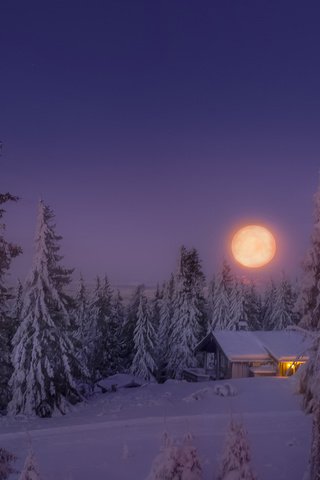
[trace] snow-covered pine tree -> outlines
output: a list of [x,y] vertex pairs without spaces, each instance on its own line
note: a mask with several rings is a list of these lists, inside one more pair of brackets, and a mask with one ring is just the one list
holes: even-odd
[[195,248],[188,251],[184,246],[180,251],[180,256],[178,270],[175,281],[175,290],[173,304],[172,329],[169,341],[170,348],[168,356],[168,373],[175,378],[181,378],[182,371],[186,368],[196,366],[196,360],[194,354],[194,350],[204,330],[204,317],[203,313],[204,303],[203,291],[204,287],[204,275],[202,271],[198,253]]
[[112,300],[112,315],[116,322],[118,326],[119,332],[122,327],[124,323],[125,317],[125,311],[123,301],[123,299],[119,290],[117,290],[114,294]]
[[222,267],[217,276],[215,280],[213,296],[214,298],[212,313],[211,324],[211,330],[222,330],[227,329],[230,324],[231,320],[231,308],[230,299],[232,288],[233,283],[233,279],[230,267],[224,260]]
[[297,308],[300,312],[302,317],[299,325],[309,330],[320,330],[320,184],[314,196],[314,222],[313,231],[311,237],[311,245],[305,257],[303,264],[303,269],[304,273],[299,296],[297,302]]
[[173,305],[174,287],[174,276],[172,273],[170,280],[164,284],[163,289],[163,295],[160,302],[160,315],[158,335],[157,350],[156,354],[157,360],[158,378],[160,381],[167,377],[166,367],[167,369],[167,362],[169,350],[169,340],[171,336],[172,330]]
[[12,473],[16,473],[16,471],[13,467],[12,465],[14,461],[16,461],[17,457],[13,454],[2,448],[0,448],[0,480],[6,480]]
[[208,285],[208,288],[206,300],[206,314],[208,321],[207,329],[207,333],[209,333],[212,329],[212,322],[214,306],[215,285],[216,280],[214,276]]
[[234,277],[230,297],[230,320],[227,326],[227,330],[248,330],[248,322],[246,313],[245,308],[245,295],[244,293],[245,287],[242,282],[238,279]]
[[261,311],[261,326],[263,330],[272,330],[273,328],[271,322],[271,317],[273,316],[273,312],[275,303],[275,299],[277,290],[275,283],[272,278],[266,288],[264,294]]
[[108,334],[106,340],[106,345],[105,347],[108,353],[108,360],[109,362],[108,367],[109,375],[115,374],[121,372],[123,369],[122,352],[123,346],[121,342],[121,338],[120,334],[122,325],[123,325],[124,311],[122,300],[119,289],[116,294],[112,296],[111,302],[111,306],[110,317],[108,323]]
[[2,220],[5,211],[1,206],[10,201],[16,202],[18,198],[8,193],[4,194],[0,194],[0,411],[5,409],[10,398],[10,391],[8,387],[8,382],[12,373],[11,354],[11,340],[13,331],[16,325],[9,313],[9,301],[12,297],[12,293],[10,289],[7,285],[6,278],[10,268],[12,260],[22,252],[19,246],[7,241],[4,234],[5,230],[5,225]]
[[140,297],[144,289],[144,285],[140,283],[135,289],[130,300],[129,304],[127,308],[126,317],[123,324],[121,331],[121,342],[123,346],[122,353],[123,363],[125,370],[129,370],[131,366],[133,360],[134,352],[134,331],[136,326],[137,318],[137,314],[140,301]]
[[285,329],[290,326],[295,324],[297,320],[297,314],[295,311],[295,307],[296,297],[294,292],[292,286],[285,276],[284,274],[280,282],[277,286],[275,290],[273,306],[270,313],[269,320],[269,324],[272,330],[280,330]]
[[111,352],[112,350],[113,361],[112,366],[114,373],[123,372],[125,369],[124,353],[126,349],[126,346],[122,337],[122,331],[125,319],[125,310],[122,297],[119,290],[117,290],[112,299],[112,311],[111,309],[112,328],[113,330]]
[[193,436],[189,432],[184,438],[180,450],[179,460],[181,468],[181,480],[201,480],[203,477],[202,473],[202,469],[198,452],[194,444],[194,440]]
[[178,456],[178,448],[169,435],[165,432],[163,436],[161,448],[160,452],[154,459],[152,464],[150,473],[147,478],[147,480],[175,480],[180,477],[177,477],[177,471],[179,467]]
[[97,277],[96,285],[90,307],[90,343],[91,347],[90,358],[90,369],[92,377],[92,381],[95,382],[113,373],[110,355],[110,345],[113,340],[111,337],[112,331],[111,327],[112,309],[112,298],[113,292],[107,277],[102,281]]
[[314,198],[314,225],[311,237],[311,244],[303,264],[304,274],[296,307],[297,311],[301,314],[300,326],[307,330],[312,339],[312,345],[309,351],[309,360],[305,365],[301,367],[299,374],[300,386],[300,391],[303,395],[303,401],[304,407],[307,413],[312,412],[313,418],[312,439],[310,461],[310,480],[319,480],[320,470],[320,388],[319,384],[320,374],[320,273],[320,184]]
[[13,309],[11,316],[15,325],[16,329],[21,319],[21,314],[23,302],[23,286],[20,280],[18,280],[18,284],[16,290]]
[[156,364],[154,359],[155,353],[155,337],[156,333],[153,324],[152,319],[151,308],[146,297],[142,291],[140,291],[140,296],[137,314],[136,326],[134,332],[134,355],[131,367],[131,372],[136,375],[148,381],[153,380],[156,370]]
[[70,404],[74,404],[82,400],[75,380],[81,376],[82,366],[76,357],[74,350],[74,346],[68,333],[68,328],[70,324],[70,316],[67,309],[68,303],[68,295],[62,295],[63,286],[68,283],[64,273],[68,271],[60,266],[59,243],[60,238],[55,233],[54,217],[52,210],[41,201],[39,205],[35,244],[35,251],[32,270],[26,286],[20,325],[13,339],[13,361],[14,371],[10,381],[13,397],[9,405],[9,412],[14,415],[21,413],[42,416],[50,416],[55,413],[65,413]]
[[245,286],[245,293],[244,291],[245,299],[245,314],[248,322],[248,326],[249,330],[261,330],[262,327],[261,322],[261,313],[262,309],[261,302],[261,298],[257,291],[255,284],[252,282]]
[[306,413],[313,413],[312,437],[310,459],[310,475],[308,476],[308,480],[319,480],[320,464],[320,385],[319,381],[320,375],[320,331],[306,331],[306,333],[311,339],[311,347],[309,351],[309,361],[299,369],[299,383],[300,391],[303,395],[303,406],[306,412]]
[[152,321],[155,331],[158,331],[160,322],[160,311],[161,301],[163,296],[163,292],[160,288],[158,283],[156,289],[154,296],[151,301],[151,309]]
[[198,453],[193,443],[193,438],[189,433],[184,439],[182,445],[174,441],[165,433],[163,437],[163,444],[160,452],[155,458],[152,465],[150,473],[147,480],[202,480],[202,470],[199,458]]
[[299,376],[300,382],[300,391],[304,397],[304,407],[307,412],[312,412],[317,404],[320,400],[320,393],[318,389],[320,374],[320,337],[319,333],[320,327],[320,185],[314,197],[314,225],[311,237],[311,245],[308,251],[303,264],[304,274],[297,303],[296,308],[301,314],[300,326],[308,330],[313,338],[313,342],[309,354],[309,361],[302,368]]
[[216,480],[256,480],[256,476],[253,472],[251,466],[251,457],[247,433],[241,422],[232,419],[230,423],[225,446],[223,455],[219,474]]
[[74,308],[72,313],[73,319],[73,333],[75,348],[75,352],[79,360],[86,368],[85,376],[81,378],[82,388],[86,391],[91,390],[90,386],[87,384],[88,380],[89,365],[90,359],[90,342],[89,344],[90,334],[89,309],[89,299],[87,289],[82,275],[80,275],[79,284],[74,301]]
[[299,325],[309,330],[320,330],[320,184],[314,196],[314,222],[313,231],[311,235],[311,244],[304,260],[303,265],[303,271],[304,273],[299,296],[297,303],[298,308],[301,313],[302,317]]
[[311,448],[310,463],[310,480],[319,480],[320,476],[320,409],[319,405],[320,399],[313,413],[312,436]]
[[34,454],[32,450],[30,450],[26,458],[24,466],[19,477],[19,480],[41,480],[41,477],[39,472],[39,468]]

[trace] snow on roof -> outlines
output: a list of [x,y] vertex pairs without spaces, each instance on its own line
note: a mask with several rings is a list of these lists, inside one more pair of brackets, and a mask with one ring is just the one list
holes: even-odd
[[300,332],[291,330],[282,330],[280,331],[258,331],[254,332],[256,336],[261,342],[269,353],[274,358],[279,362],[288,362],[298,360],[304,361],[308,360],[308,350],[311,346],[310,339]]
[[230,362],[239,362],[266,361],[270,360],[270,355],[278,361],[291,361],[298,360],[305,361],[309,358],[307,351],[310,345],[310,343],[303,334],[297,331],[288,331],[283,330],[279,331],[216,331],[212,332],[213,335]]
[[258,360],[259,361],[265,361],[270,360],[270,357],[266,350],[255,335],[255,332],[239,331],[227,331],[214,331],[213,334],[221,348],[230,361],[235,362],[245,362]]

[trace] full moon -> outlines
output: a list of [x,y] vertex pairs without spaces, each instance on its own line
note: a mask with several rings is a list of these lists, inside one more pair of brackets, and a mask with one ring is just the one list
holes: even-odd
[[232,253],[236,261],[242,265],[249,268],[259,268],[269,263],[275,255],[276,251],[276,242],[274,236],[267,228],[257,225],[247,225],[236,232],[232,239],[231,247]]

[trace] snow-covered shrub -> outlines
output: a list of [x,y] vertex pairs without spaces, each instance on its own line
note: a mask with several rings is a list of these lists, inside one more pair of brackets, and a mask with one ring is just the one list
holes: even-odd
[[241,422],[237,422],[232,419],[230,423],[229,429],[226,442],[219,474],[216,480],[256,480],[256,477],[251,468],[250,462],[251,458],[249,445],[246,431]]
[[183,401],[188,402],[192,402],[200,400],[202,400],[209,395],[214,393],[214,390],[210,388],[204,388],[195,392],[194,392],[186,397],[183,398]]
[[184,438],[182,443],[180,444],[174,441],[165,433],[164,435],[162,448],[160,452],[156,457],[153,462],[152,468],[147,480],[202,480],[202,470],[197,450],[193,443],[193,437],[189,434]]
[[0,448],[0,480],[6,480],[11,474],[16,472],[14,468],[12,467],[12,463],[16,460],[16,456],[13,454],[4,449]]
[[217,395],[227,397],[232,396],[236,396],[238,393],[237,388],[232,385],[227,383],[225,384],[221,385],[216,385],[214,389],[214,393]]
[[25,463],[22,471],[20,475],[19,480],[41,480],[36,459],[32,450],[31,449],[25,461]]

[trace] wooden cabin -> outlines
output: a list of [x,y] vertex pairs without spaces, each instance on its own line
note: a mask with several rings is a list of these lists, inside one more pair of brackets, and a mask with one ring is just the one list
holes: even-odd
[[184,377],[189,380],[198,381],[205,379],[239,378],[253,376],[285,376],[293,374],[299,366],[308,360],[308,350],[310,343],[303,334],[297,331],[290,331],[282,330],[278,331],[212,331],[199,343],[195,350],[195,355],[202,355],[203,368],[186,371]]

